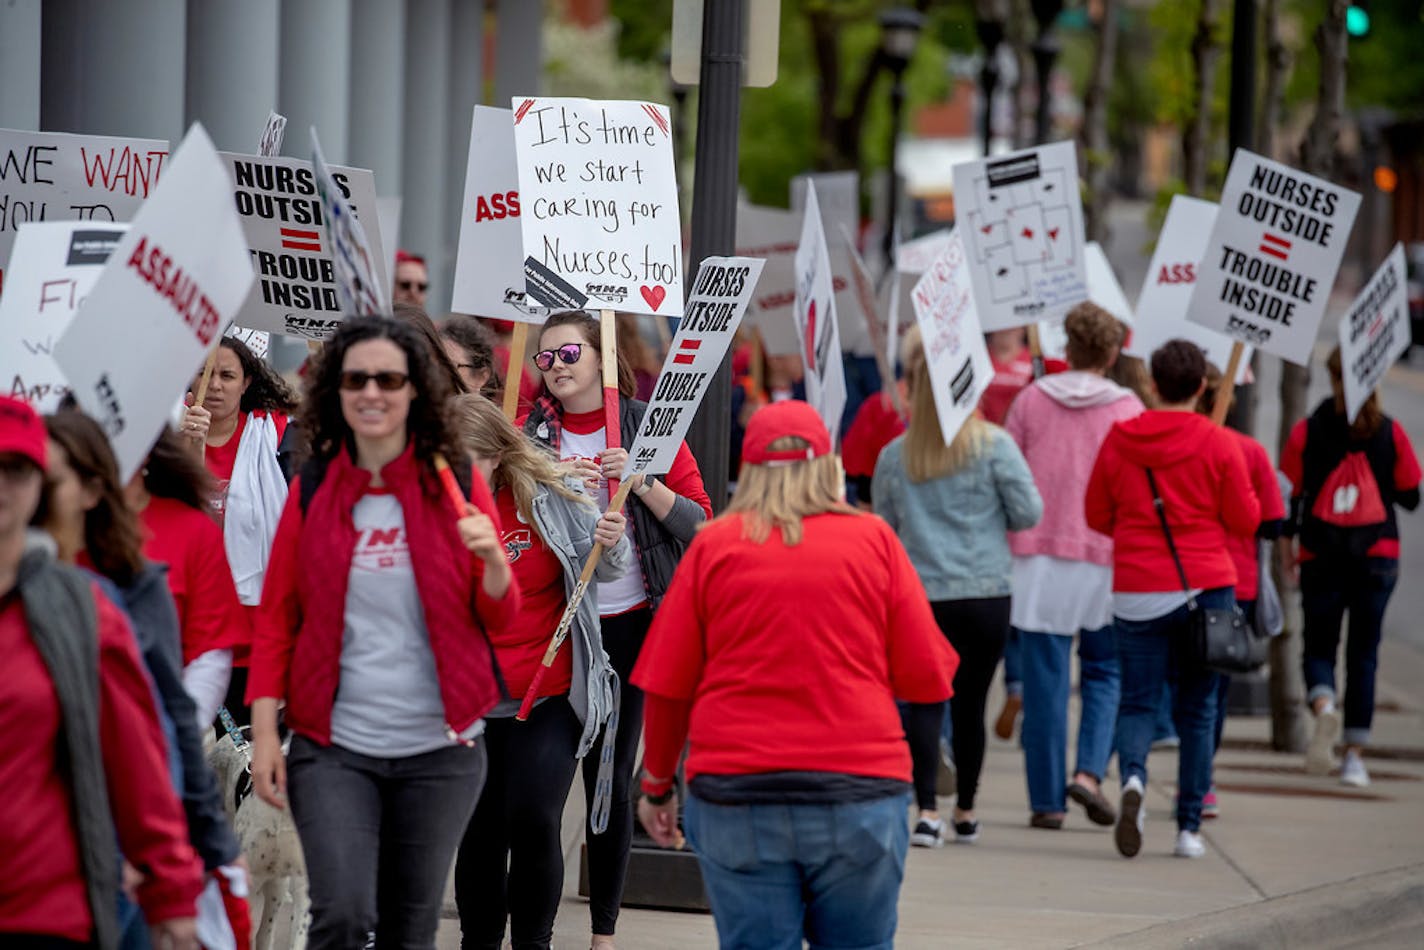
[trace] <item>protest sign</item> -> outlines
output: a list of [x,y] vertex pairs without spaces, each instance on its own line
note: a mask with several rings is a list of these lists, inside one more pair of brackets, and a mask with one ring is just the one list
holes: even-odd
[[55,349],[54,358],[69,381],[79,405],[102,425],[110,437],[124,483],[137,471],[179,395],[189,386],[207,351],[239,309],[254,280],[226,169],[201,125],[194,125],[166,168],[162,181],[137,214]]
[[808,189],[807,204],[803,217],[801,238],[795,257],[795,323],[804,371],[805,400],[817,409],[833,438],[837,439],[847,396],[828,252],[815,189],[813,185]]
[[66,134],[0,129],[0,293],[4,290],[4,278],[18,228],[27,222],[75,220],[105,223],[129,221],[157,184],[168,160],[169,147],[166,141],[135,138]]
[[10,396],[27,400],[40,412],[53,412],[70,388],[52,353],[128,225],[67,221],[25,223],[15,238],[11,259],[11,275],[0,301],[0,372]]
[[259,140],[257,154],[266,157],[271,157],[279,154],[284,140],[287,117],[272,111],[269,115]]
[[[1215,203],[1178,194],[1172,200],[1149,265],[1145,282],[1138,299],[1132,330],[1122,352],[1147,361],[1154,351],[1169,340],[1178,338],[1190,340],[1202,348],[1208,360],[1224,371],[1229,361],[1234,342],[1223,334],[1185,319],[1195,284],[1217,212]],[[1241,361],[1236,383],[1246,382],[1251,354],[1249,347]]]
[[376,201],[378,229],[384,254],[384,272],[385,282],[383,286],[394,289],[396,260],[403,201],[401,197],[384,197],[378,196]]
[[765,262],[748,310],[747,319],[761,336],[763,348],[768,356],[782,356],[800,353],[794,315],[795,291],[795,255],[801,230],[801,214],[783,209],[740,204],[737,211],[736,250],[737,256],[761,258]]
[[859,175],[853,171],[799,174],[790,181],[790,205],[792,212],[803,215],[808,185],[814,185],[821,214],[830,259],[838,325],[843,351],[860,356],[874,356],[872,333],[862,297],[855,285],[855,258],[859,256],[854,237],[859,233]]
[[[322,212],[322,226],[331,248],[336,280],[337,295],[345,314],[389,314],[390,298],[383,288],[379,273],[384,267],[384,257],[380,245],[369,240],[365,229],[349,203],[350,191],[335,175],[324,159],[316,129],[310,129],[313,173]],[[378,215],[374,215],[372,233],[378,235]],[[374,208],[374,200],[366,207]]]
[[[1133,313],[1115,273],[1100,244],[1090,241],[1085,244],[1084,253],[1089,300],[1129,326],[1133,323]],[[1044,357],[1063,359],[1066,355],[1067,333],[1062,323],[1043,321],[1038,324],[1041,352]]]
[[548,313],[544,307],[533,306],[526,300],[518,166],[516,157],[514,124],[509,110],[475,105],[472,122],[451,307],[456,312],[541,324]]
[[[236,320],[239,325],[314,340],[324,339],[336,328],[344,314],[338,293],[331,244],[322,231],[325,216],[318,197],[316,177],[310,162],[291,158],[219,153],[228,171],[230,191],[241,222],[257,281]],[[353,213],[367,216],[373,225],[369,233],[382,262],[381,234],[374,224],[377,217],[374,176],[369,170],[330,166],[337,187],[345,190]]]
[[1186,319],[1298,364],[1307,365],[1361,198],[1357,193],[1239,148],[1230,166],[1211,233],[1198,267]]
[[[868,335],[872,354],[883,384],[893,392],[894,366],[893,357],[888,357],[887,328],[876,296],[874,284],[864,260],[854,246],[850,233],[842,230],[841,237],[848,252],[851,267],[850,281],[858,308],[863,318],[863,324]],[[838,313],[840,305],[839,299],[837,303]]]
[[513,101],[521,228],[527,291],[531,303],[560,308],[611,309],[679,317],[683,307],[681,226],[668,110],[660,104],[632,101],[516,97]]
[[975,410],[981,396],[993,378],[994,370],[977,317],[966,252],[956,228],[943,254],[932,263],[912,292],[912,302],[920,329],[937,413],[946,445],[951,444],[965,422]]
[[1071,142],[1058,142],[993,158],[955,165],[952,172],[958,231],[970,263],[969,273],[981,326],[987,331],[1013,328],[1041,321],[1060,322],[1070,308],[1088,297],[1083,250],[1085,240],[1074,147]]
[[263,359],[270,349],[270,332],[242,328],[236,325],[231,325],[224,335],[243,343],[256,358]]
[[668,473],[707,388],[729,349],[749,303],[763,264],[760,260],[736,257],[706,257],[697,271],[696,283],[664,362],[651,399],[631,448],[621,478],[643,473],[658,475]]
[[1340,322],[1339,331],[1343,384],[1348,420],[1353,423],[1361,408],[1395,361],[1407,352],[1411,344],[1411,330],[1406,289],[1407,277],[1405,254],[1402,244],[1397,243],[1383,263],[1356,297]]
[[923,274],[937,258],[945,253],[951,242],[951,229],[942,229],[914,239],[900,243],[895,253],[896,269],[902,273],[917,275]]

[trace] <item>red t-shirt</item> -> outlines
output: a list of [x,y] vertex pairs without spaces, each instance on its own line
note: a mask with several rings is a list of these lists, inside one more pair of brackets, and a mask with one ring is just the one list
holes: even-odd
[[[991,360],[994,370],[994,377],[981,397],[978,408],[984,418],[997,425],[1002,425],[1010,406],[1020,391],[1033,381],[1033,366],[1030,351],[1026,347],[1011,360],[1001,361],[991,355]],[[1045,375],[1066,371],[1068,365],[1061,360],[1044,358]]]
[[[1285,513],[1279,485],[1268,455],[1263,446],[1254,438],[1231,429],[1225,429],[1234,436],[1241,447],[1251,485],[1260,505],[1260,519],[1262,523],[1284,519]],[[1259,542],[1256,535],[1249,536],[1230,534],[1227,541],[1237,573],[1236,597],[1238,601],[1255,601],[1259,592]]]
[[219,649],[251,648],[251,632],[248,614],[239,601],[224,548],[222,530],[210,516],[173,499],[153,497],[141,515],[145,535],[143,553],[148,559],[168,565],[167,580],[178,611],[182,634],[183,662],[185,666],[202,653]]
[[248,419],[248,413],[240,413],[237,426],[230,438],[220,446],[208,445],[204,452],[204,461],[210,472],[217,481],[217,491],[215,495],[215,505],[220,521],[225,511],[225,505],[228,486],[231,479],[241,438]]
[[[805,518],[801,544],[788,548],[776,529],[761,545],[743,538],[741,517],[728,515],[707,525],[692,542],[655,617],[631,680],[647,692],[670,700],[690,701],[688,779],[700,774],[736,775],[805,770],[910,780],[910,757],[895,700],[936,703],[948,698],[959,658],[933,619],[925,593],[902,545],[886,523],[873,515],[825,514]],[[650,719],[645,735],[668,737],[647,748],[646,769],[654,775],[670,775],[682,746],[681,736],[661,732]]]
[[[506,557],[522,596],[522,606],[517,616],[505,627],[491,627],[488,631],[507,688],[514,699],[522,698],[529,688],[566,605],[563,566],[530,524],[520,520],[512,490],[505,488],[495,494]],[[554,663],[541,685],[539,696],[557,696],[569,692],[572,675],[572,650],[567,645],[558,652]]]
[[846,474],[852,477],[869,477],[873,475],[876,463],[883,448],[906,430],[906,421],[896,412],[892,401],[887,395],[876,393],[864,400],[843,440],[842,457]]

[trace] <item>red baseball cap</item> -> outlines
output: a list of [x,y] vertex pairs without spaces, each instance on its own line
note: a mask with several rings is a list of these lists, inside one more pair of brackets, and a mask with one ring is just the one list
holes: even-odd
[[0,396],[0,454],[15,454],[30,460],[43,471],[47,470],[47,432],[43,422],[29,404],[11,397]]
[[[825,456],[832,451],[830,436],[818,413],[806,402],[799,400],[787,400],[767,405],[757,410],[747,424],[742,451],[743,463],[760,465],[804,461]],[[768,447],[777,440],[788,436],[801,438],[808,443],[808,448],[797,450],[772,450]]]

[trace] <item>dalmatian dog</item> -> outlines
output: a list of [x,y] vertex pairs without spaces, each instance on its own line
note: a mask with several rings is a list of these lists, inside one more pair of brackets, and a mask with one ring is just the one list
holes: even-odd
[[276,809],[251,792],[249,730],[245,726],[235,733],[241,737],[241,745],[235,744],[233,731],[212,745],[207,758],[217,774],[229,820],[249,865],[253,950],[306,950],[309,904],[304,856],[289,809]]

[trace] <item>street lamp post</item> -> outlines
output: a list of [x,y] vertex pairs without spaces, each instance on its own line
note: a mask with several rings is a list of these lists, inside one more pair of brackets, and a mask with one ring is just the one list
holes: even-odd
[[1052,69],[1061,49],[1060,43],[1053,31],[1054,23],[1064,7],[1063,0],[1031,0],[1031,8],[1038,25],[1038,35],[1031,47],[1036,67],[1038,91],[1035,131],[1035,141],[1040,144],[1046,143],[1051,133],[1051,106],[1050,83]]
[[992,99],[999,80],[999,71],[997,59],[997,50],[1005,35],[1005,24],[1003,20],[977,16],[975,25],[976,33],[985,53],[980,73],[980,82],[982,98],[981,133],[983,155],[987,157],[991,150],[992,128]]
[[898,205],[898,175],[896,165],[898,139],[905,95],[903,75],[913,55],[924,18],[919,12],[910,9],[897,7],[885,10],[879,17],[882,34],[879,55],[891,74],[892,82],[890,92],[891,120],[890,124],[886,224],[883,239],[883,251],[888,270],[893,264],[891,257],[895,234]]

